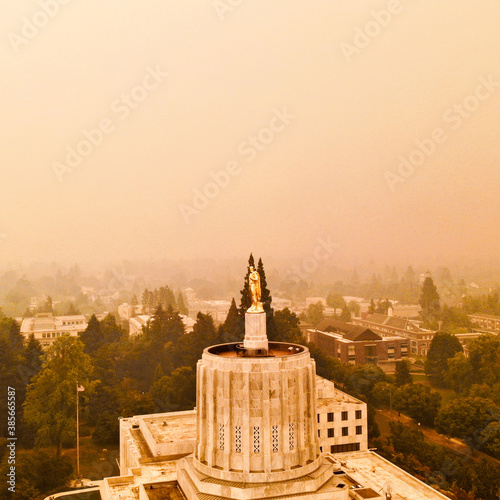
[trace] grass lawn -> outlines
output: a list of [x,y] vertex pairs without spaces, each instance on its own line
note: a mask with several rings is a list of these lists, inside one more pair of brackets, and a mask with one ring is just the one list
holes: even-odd
[[[80,471],[83,478],[94,480],[98,480],[112,476],[119,475],[119,471],[117,463],[119,456],[119,446],[108,446],[105,448],[93,442],[91,437],[80,438]],[[76,448],[63,449],[63,455],[70,458],[74,468],[75,477],[77,469]]]
[[457,398],[458,396],[453,390],[449,389],[436,387],[431,384],[427,377],[424,373],[412,373],[413,382],[431,386],[433,390],[441,394],[442,398],[442,403],[443,405],[448,403],[452,400]]

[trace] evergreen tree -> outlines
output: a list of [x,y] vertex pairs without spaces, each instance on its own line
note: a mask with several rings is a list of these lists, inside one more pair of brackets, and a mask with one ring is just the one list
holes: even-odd
[[79,315],[80,313],[76,308],[73,302],[70,302],[70,303],[66,311],[65,315],[71,316],[74,315]]
[[244,320],[245,315],[246,311],[252,306],[251,296],[249,282],[250,269],[252,266],[255,270],[255,264],[253,255],[251,253],[248,261],[247,272],[244,279],[244,285],[242,290],[240,291],[241,295],[241,300],[239,310],[240,317]]
[[276,327],[274,320],[274,310],[271,306],[272,301],[272,297],[270,291],[267,286],[266,274],[264,268],[263,263],[261,258],[259,258],[257,269],[260,277],[261,287],[261,301],[263,305],[263,308],[266,313],[266,324],[267,332],[268,336],[275,331]]
[[119,342],[126,334],[123,328],[116,323],[116,319],[114,315],[108,314],[100,323],[100,327],[102,334],[102,339],[101,344]]
[[145,332],[146,336],[152,340],[159,343],[166,342],[167,316],[162,306],[158,305],[151,319],[146,327]]
[[410,373],[410,362],[407,360],[404,360],[396,362],[395,383],[397,386],[401,386],[412,383],[412,377]]
[[188,315],[189,312],[187,307],[185,304],[184,299],[180,290],[177,297],[177,308],[180,314],[187,315]]
[[239,314],[238,309],[236,305],[235,299],[233,297],[225,322],[221,326],[219,330],[219,343],[225,343],[240,342],[244,339],[244,334],[243,321]]
[[376,309],[376,306],[373,298],[371,298],[370,303],[368,310],[369,315],[370,314],[374,314]]
[[427,326],[429,326],[437,319],[440,309],[440,297],[436,287],[431,277],[427,277],[423,283],[419,302],[422,308],[422,316]]
[[143,310],[146,315],[149,311],[150,306],[149,301],[149,290],[146,288],[143,293],[142,296],[142,300]]
[[29,337],[28,342],[25,347],[25,357],[28,368],[33,371],[34,375],[39,372],[41,367],[43,350],[41,345],[39,341],[35,337],[33,333]]
[[166,310],[166,315],[167,337],[167,341],[177,343],[185,334],[185,327],[181,317],[178,311],[174,310],[173,306],[169,305]]
[[89,320],[87,327],[84,332],[80,333],[80,338],[84,345],[84,349],[86,353],[93,353],[99,348],[102,343],[102,336],[100,324],[95,315],[93,314]]
[[261,287],[261,301],[264,309],[266,313],[271,311],[273,309],[271,308],[272,298],[270,292],[267,286],[266,274],[264,268],[263,263],[261,258],[259,258],[257,269],[260,277]]
[[437,332],[434,336],[429,349],[425,363],[425,371],[431,381],[439,385],[443,385],[446,372],[448,368],[447,361],[458,353],[463,351],[461,344],[456,336],[446,332]]

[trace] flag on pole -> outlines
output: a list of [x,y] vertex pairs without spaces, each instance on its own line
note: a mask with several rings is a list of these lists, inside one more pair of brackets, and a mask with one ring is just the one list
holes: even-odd
[[83,392],[85,389],[83,386],[79,385],[77,387],[77,391],[79,392]]

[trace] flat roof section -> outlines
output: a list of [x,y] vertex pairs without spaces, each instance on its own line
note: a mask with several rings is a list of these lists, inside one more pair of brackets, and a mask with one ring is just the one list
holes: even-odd
[[335,454],[335,458],[342,464],[342,469],[346,471],[347,476],[353,479],[361,485],[366,485],[378,493],[384,493],[389,487],[392,495],[392,500],[449,500],[449,498],[412,476],[377,454],[372,452],[354,452],[348,453]]
[[[268,342],[268,355],[263,357],[283,357],[290,356],[304,352],[307,349],[301,345],[277,342]],[[208,348],[208,352],[211,354],[223,357],[230,357],[234,358],[238,357],[242,357],[242,354],[243,342],[239,343],[222,344],[214,346]]]
[[196,413],[194,410],[189,412],[185,412],[162,414],[149,417],[143,417],[144,424],[147,426],[155,442],[160,443],[167,443],[179,441],[189,440],[196,436]]

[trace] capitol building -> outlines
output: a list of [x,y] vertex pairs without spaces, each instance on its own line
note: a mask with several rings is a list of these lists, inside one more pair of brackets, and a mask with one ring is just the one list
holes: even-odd
[[245,315],[245,337],[243,342],[218,345],[206,348],[197,366],[197,407],[191,411],[136,416],[120,419],[120,476],[106,478],[99,487],[102,500],[211,500],[234,499],[245,500],[276,499],[311,500],[384,499],[430,500],[447,498],[368,449],[367,416],[366,404],[338,390],[333,383],[316,375],[315,362],[305,346],[268,341],[266,330],[266,315],[260,303],[258,274],[254,272],[256,284],[252,289],[252,305]]

